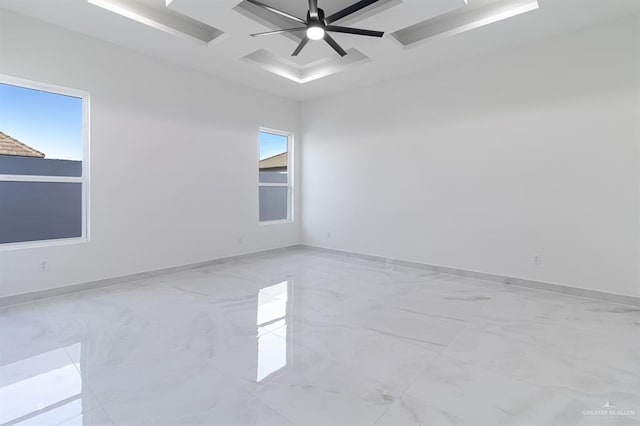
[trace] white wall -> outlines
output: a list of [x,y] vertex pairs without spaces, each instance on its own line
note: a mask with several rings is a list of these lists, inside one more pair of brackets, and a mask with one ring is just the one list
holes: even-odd
[[[299,119],[298,104],[134,53],[130,51],[15,14],[0,10],[0,74],[88,91],[91,97],[91,242],[53,247],[0,251],[0,297],[190,263],[298,243],[299,224],[259,226],[257,222],[257,134],[259,125],[298,133]],[[48,260],[49,271],[39,272],[39,263]]]
[[[299,224],[260,227],[256,222],[257,208],[256,132],[259,126],[295,131],[300,143],[299,121],[303,122],[304,153],[302,163],[304,243],[471,270],[495,273],[640,297],[640,34],[638,17],[530,44],[511,50],[305,104],[300,121],[298,104],[194,72],[22,16],[0,10],[0,73],[91,92],[91,243],[0,252],[0,297],[211,259],[299,242]],[[542,265],[535,267],[530,261],[534,253],[542,256]],[[48,272],[38,271],[42,259],[50,263]]]
[[[304,104],[302,117],[303,159],[303,243],[430,264],[479,271],[640,297],[640,21],[635,17],[529,44],[511,50]],[[542,256],[540,267],[532,264],[534,254]]]

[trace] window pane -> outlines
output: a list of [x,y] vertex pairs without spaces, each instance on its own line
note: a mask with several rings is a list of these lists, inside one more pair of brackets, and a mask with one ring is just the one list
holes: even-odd
[[82,161],[59,160],[0,155],[0,174],[15,175],[59,176],[74,177],[82,177]]
[[288,137],[264,132],[259,132],[260,150],[260,159],[259,163],[260,179],[261,183],[288,183]]
[[0,83],[0,174],[64,176],[80,177],[82,170],[83,144],[83,100],[80,98],[68,96]]
[[0,182],[0,238],[0,243],[7,243],[33,241],[78,237],[82,237],[82,183],[25,182]]
[[288,187],[276,186],[263,186],[259,188],[259,199],[260,221],[265,221],[284,220],[288,219]]
[[271,171],[261,171],[259,172],[260,176],[260,183],[288,183],[288,176],[287,172]]

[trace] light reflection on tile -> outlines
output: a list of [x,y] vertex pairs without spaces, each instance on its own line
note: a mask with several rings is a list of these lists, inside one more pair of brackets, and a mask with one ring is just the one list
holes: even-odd
[[[285,281],[278,284],[272,285],[259,290],[258,299],[257,325],[258,327],[258,349],[257,382],[261,381],[271,374],[285,367],[287,363],[287,318],[288,290],[289,283]],[[278,335],[271,334],[278,330]]]
[[57,424],[98,408],[95,399],[89,390],[84,386],[76,364],[72,360],[68,355],[68,351],[76,352],[80,350],[80,342],[68,347],[61,347],[18,360],[14,362],[0,366],[0,424],[17,424],[28,425]]
[[[105,425],[262,424],[468,424],[472,423],[521,424],[631,424],[640,421],[640,309],[531,290],[354,258],[299,249],[285,251],[123,285],[0,309],[0,423],[21,419],[27,424]],[[603,419],[585,415],[586,410],[600,408],[608,401],[635,414]]]

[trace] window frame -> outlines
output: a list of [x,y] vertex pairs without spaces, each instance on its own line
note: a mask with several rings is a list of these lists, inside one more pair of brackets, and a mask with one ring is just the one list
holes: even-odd
[[76,237],[8,243],[0,243],[0,251],[28,248],[33,248],[90,242],[89,218],[90,210],[90,130],[89,126],[90,102],[90,93],[85,91],[0,74],[0,83],[35,90],[82,99],[83,150],[82,161],[82,172],[80,177],[25,175],[14,175],[0,174],[0,182],[39,182],[62,183],[78,183],[82,185],[82,199],[81,206],[82,212],[81,237]]
[[[257,146],[257,157],[258,171],[257,175],[258,187],[257,195],[258,201],[257,212],[259,225],[263,226],[294,223],[294,170],[294,133],[263,127],[259,127],[258,131]],[[260,171],[259,167],[260,159],[260,133],[267,133],[279,136],[287,137],[287,183],[264,183],[260,182]],[[260,221],[260,187],[287,187],[287,219]]]

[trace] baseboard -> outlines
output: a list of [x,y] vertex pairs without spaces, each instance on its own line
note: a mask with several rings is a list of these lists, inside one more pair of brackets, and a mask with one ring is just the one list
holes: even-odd
[[8,296],[0,298],[0,307],[1,307],[69,294],[109,287],[166,275],[204,268],[218,264],[267,255],[282,252],[300,247],[298,244],[284,247],[253,252],[245,254],[221,258],[200,262],[133,274],[66,286],[15,295]]
[[394,265],[412,267],[431,271],[472,278],[544,291],[564,294],[572,296],[640,307],[640,297],[636,297],[585,289],[563,285],[487,273],[421,263],[388,258],[321,247],[303,244],[299,246],[311,250],[385,263],[387,265]]
[[10,296],[0,298],[0,307],[85,291],[124,284],[131,282],[198,269],[229,262],[283,252],[299,248],[384,263],[388,265],[405,266],[454,275],[484,280],[538,290],[564,294],[572,296],[640,307],[640,297],[635,297],[585,289],[563,285],[461,269],[395,259],[303,244],[299,244],[278,248],[265,250],[239,255],[215,259],[207,261],[177,266],[111,278],[84,283]]

